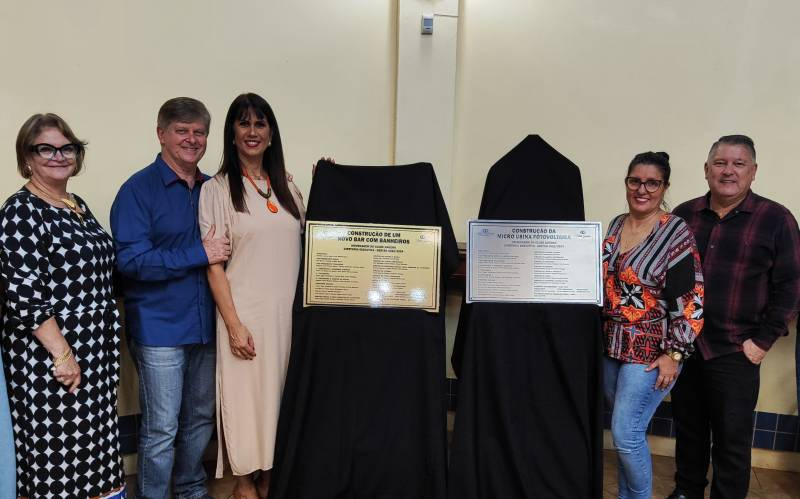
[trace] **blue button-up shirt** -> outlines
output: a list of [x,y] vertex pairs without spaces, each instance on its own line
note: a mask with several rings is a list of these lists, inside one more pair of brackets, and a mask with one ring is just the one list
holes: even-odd
[[198,173],[198,179],[192,190],[158,155],[153,163],[129,178],[121,187],[111,207],[111,226],[116,249],[117,266],[123,277],[127,335],[139,343],[150,346],[173,346],[211,342],[214,337],[214,304],[207,281],[206,271],[208,260],[202,244],[198,222],[198,204],[202,182],[209,177]]

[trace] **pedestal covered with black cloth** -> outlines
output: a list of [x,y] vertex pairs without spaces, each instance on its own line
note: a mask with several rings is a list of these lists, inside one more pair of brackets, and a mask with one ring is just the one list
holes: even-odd
[[[602,497],[602,406],[600,309],[594,305],[552,304],[508,304],[477,303],[462,305],[453,357],[454,368],[459,378],[454,436],[451,452],[448,489],[449,499],[501,498],[505,499],[558,498],[570,499]],[[491,168],[486,181],[479,217],[485,219],[536,220],[585,220],[579,168],[537,136],[529,136]]]
[[[270,499],[444,499],[446,476],[445,330],[444,325],[445,288],[441,288],[439,314],[420,310],[337,307],[302,307],[302,274],[295,297],[292,348],[278,427],[275,461],[270,494]],[[442,284],[457,266],[458,253],[451,225],[431,164],[384,167],[333,166],[322,161],[317,168],[306,213],[309,220],[435,226],[442,226]]]

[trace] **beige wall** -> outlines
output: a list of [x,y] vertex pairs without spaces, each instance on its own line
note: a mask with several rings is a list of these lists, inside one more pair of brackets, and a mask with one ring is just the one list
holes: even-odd
[[674,168],[670,200],[673,205],[706,191],[701,167],[711,142],[724,133],[749,133],[756,141],[760,168],[753,188],[800,213],[800,198],[791,179],[796,177],[797,161],[794,153],[800,132],[800,32],[793,26],[800,13],[800,3],[784,0],[765,4],[756,0],[670,1],[619,0],[608,2],[521,0],[496,2],[474,0],[462,2],[457,103],[455,163],[458,167],[449,208],[461,235],[465,232],[464,220],[476,215],[485,173],[495,160],[530,132],[539,134],[582,168],[588,218],[605,222],[625,208],[622,180],[624,169],[634,154],[648,149],[669,151]]
[[[800,33],[793,24],[800,15],[800,4],[791,1],[713,0],[707,2],[618,0],[608,2],[523,0],[460,0],[452,176],[441,180],[449,188],[448,205],[458,237],[464,239],[466,219],[477,214],[486,170],[528,133],[537,133],[582,167],[588,218],[604,222],[625,209],[622,181],[626,164],[635,153],[650,149],[669,151],[673,160],[672,204],[705,192],[701,163],[712,140],[724,133],[746,132],[756,140],[760,167],[754,188],[800,214],[794,148],[799,133]],[[90,144],[86,173],[73,181],[72,189],[85,197],[102,222],[107,225],[108,209],[119,184],[133,172],[151,161],[158,148],[154,134],[156,109],[166,99],[180,94],[198,97],[208,105],[214,119],[203,170],[213,173],[219,161],[221,126],[227,105],[238,92],[250,90],[263,94],[273,105],[282,128],[288,164],[306,193],[310,182],[310,164],[321,155],[333,155],[340,163],[371,164],[392,162],[394,151],[398,7],[400,0],[280,1],[276,0],[107,2],[90,0],[79,2],[0,2],[0,113],[0,161],[0,197],[10,194],[21,182],[15,173],[13,143],[20,124],[33,112],[51,110],[63,115]],[[759,410],[794,413],[792,341],[782,339],[765,362]]]
[[[398,51],[395,143],[395,165],[421,162],[432,162],[443,197],[449,200],[453,175],[453,150],[459,19],[459,0],[398,0]],[[434,14],[433,35],[421,35],[421,18],[423,14]]]
[[220,140],[225,111],[234,97],[244,91],[255,91],[271,102],[280,124],[288,168],[294,172],[299,186],[308,193],[312,162],[324,154],[346,163],[386,163],[392,160],[395,66],[395,8],[392,2],[365,0],[340,0],[332,3],[307,0],[278,1],[154,0],[123,2],[91,0],[76,2],[0,2],[0,59],[4,68],[0,80],[0,160],[5,166],[0,171],[0,196],[5,197],[21,184],[16,174],[13,144],[20,125],[33,112],[52,111],[67,119],[77,134],[90,142],[85,173],[73,180],[70,188],[84,196],[103,224],[107,225],[109,208],[118,187],[130,174],[151,162],[159,147],[154,133],[157,109],[166,99],[183,94],[201,99],[212,112],[212,131],[202,169],[210,174],[217,170],[221,153]]

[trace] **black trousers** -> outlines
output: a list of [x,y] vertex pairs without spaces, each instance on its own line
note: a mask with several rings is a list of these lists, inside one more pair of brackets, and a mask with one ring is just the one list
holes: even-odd
[[758,397],[760,381],[760,367],[751,363],[741,351],[709,360],[703,360],[698,354],[688,359],[671,393],[673,413],[676,426],[676,486],[685,492],[691,498],[701,498],[708,482],[706,478],[710,457],[713,464],[713,475],[710,498],[730,499],[745,498],[749,488],[753,418],[753,413]]

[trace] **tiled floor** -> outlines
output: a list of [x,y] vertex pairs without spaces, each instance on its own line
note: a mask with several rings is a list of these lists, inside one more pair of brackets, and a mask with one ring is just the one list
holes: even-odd
[[[754,468],[751,473],[750,488],[748,498],[764,498],[777,499],[800,498],[800,474],[766,469]],[[674,485],[673,477],[674,473],[674,459],[670,457],[653,456],[653,497],[662,499],[672,492]],[[604,499],[617,498],[617,467],[616,454],[612,451],[604,451]],[[708,488],[705,496],[708,497]]]
[[[800,474],[763,469],[754,469],[751,475],[750,498],[764,498],[777,499],[800,498]],[[653,497],[663,499],[672,491],[673,487],[674,462],[672,458],[657,456],[653,456],[654,481],[654,493]],[[604,499],[616,498],[617,484],[616,457],[614,451],[605,451],[604,460]],[[224,478],[217,480],[211,480],[209,484],[209,491],[215,499],[226,499],[230,496],[233,486],[233,477],[227,474]],[[130,476],[128,479],[130,491],[135,487],[135,476]]]

